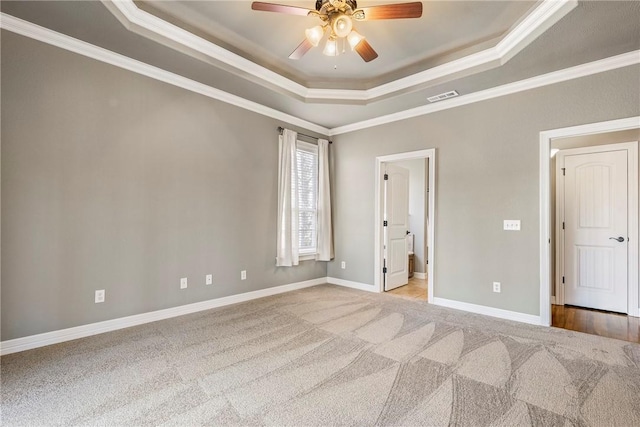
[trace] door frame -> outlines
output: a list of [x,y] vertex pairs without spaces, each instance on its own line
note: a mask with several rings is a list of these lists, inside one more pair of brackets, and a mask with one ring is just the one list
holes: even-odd
[[419,159],[429,159],[427,195],[428,204],[427,215],[429,219],[427,227],[427,259],[428,303],[433,303],[434,293],[435,225],[436,159],[436,149],[428,149],[376,157],[375,172],[375,189],[374,256],[374,288],[379,292],[384,292],[383,275],[382,271],[384,252],[383,234],[384,184],[383,165],[387,163],[404,160]]
[[[540,248],[540,321],[543,326],[551,326],[551,282],[550,278],[551,262],[551,213],[550,166],[551,160],[550,156],[551,140],[559,138],[579,136],[634,129],[640,129],[640,116],[556,129],[540,132],[539,159],[539,176],[540,192],[539,196],[540,214],[540,234],[539,238]],[[630,218],[629,231],[629,236],[634,238],[629,243],[630,259],[632,253],[636,254],[629,264],[629,285],[638,288],[638,237],[638,218]],[[636,303],[634,309],[628,314],[636,317],[640,316],[640,310],[636,295]],[[633,185],[637,195],[638,189],[638,181],[629,185]],[[637,156],[634,160],[637,171]]]
[[[619,143],[560,150],[556,155],[556,219],[555,223],[556,237],[556,297],[555,304],[564,305],[565,287],[561,282],[561,278],[564,272],[565,262],[565,242],[564,235],[561,231],[562,218],[564,218],[564,201],[565,193],[564,186],[559,185],[559,172],[562,168],[559,159],[569,155],[599,153],[615,151],[627,151],[627,176],[629,180],[627,187],[628,229],[628,237],[632,237],[632,225],[635,219],[637,234],[638,212],[638,140],[633,142]],[[627,315],[633,311],[635,301],[635,308],[638,309],[638,284],[636,280],[635,287],[630,284],[632,259],[638,259],[638,238],[634,239],[636,254],[632,254],[632,245],[630,240],[628,247],[627,302]]]

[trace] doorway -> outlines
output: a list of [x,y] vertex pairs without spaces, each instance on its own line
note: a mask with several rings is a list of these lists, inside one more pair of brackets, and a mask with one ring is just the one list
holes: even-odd
[[[401,282],[401,287],[392,292],[401,294],[410,287],[421,287],[426,283],[426,288],[422,291],[412,288],[405,296],[414,297],[421,292],[427,295],[427,301],[432,302],[434,283],[433,277],[435,206],[435,149],[430,149],[378,157],[376,159],[375,192],[375,268],[374,277],[376,289],[380,292],[396,287]],[[403,186],[402,171],[411,169],[415,165],[423,164],[422,173],[416,166],[413,178],[414,182],[422,181],[422,198],[413,197],[413,209],[409,202],[393,195],[394,192],[401,195]],[[389,203],[393,203],[394,197],[398,205],[406,206],[407,219],[395,218],[393,212],[388,210]],[[414,235],[408,235],[413,245],[415,268],[414,277],[408,280],[409,258],[409,246],[406,231]],[[396,209],[395,215],[404,214],[401,209]],[[395,224],[399,226],[397,230],[392,229]],[[394,173],[388,173],[389,166]],[[398,178],[394,183],[392,176]],[[409,180],[413,179],[409,171]],[[421,224],[416,225],[416,221],[421,221]],[[410,286],[402,286],[408,282]],[[411,232],[419,229],[417,233]],[[409,190],[406,190],[409,198]]]
[[[610,219],[622,209],[627,217],[618,220],[623,224],[621,232],[626,231],[625,242],[619,242],[619,236],[606,236],[607,243],[623,243],[626,248],[616,247],[606,248],[607,244],[580,243],[566,254],[560,241],[565,238],[567,232],[562,230],[562,217],[566,212],[556,213],[561,208],[565,209],[564,200],[561,206],[556,206],[556,169],[567,174],[567,168],[578,167],[578,174],[584,174],[591,182],[579,184],[583,190],[592,185],[595,168],[589,168],[601,160],[597,154],[590,158],[581,155],[600,150],[596,146],[630,141],[628,131],[640,136],[640,117],[624,119],[541,132],[540,137],[540,207],[541,211],[540,244],[540,318],[543,325],[550,326],[552,322],[551,304],[565,304],[567,281],[567,268],[571,269],[573,291],[581,282],[584,293],[575,300],[582,304],[594,306],[593,301],[598,302],[597,293],[605,291],[587,288],[602,287],[602,279],[595,280],[596,275],[611,277],[614,271],[612,262],[616,259],[614,251],[625,252],[622,256],[626,262],[625,284],[626,306],[624,311],[630,316],[640,317],[638,289],[638,161],[638,148],[632,148],[625,165],[631,172],[632,179],[626,179],[628,203],[625,207],[609,207]],[[583,216],[592,214],[583,209],[587,205],[579,206],[585,199],[579,199],[577,208]],[[571,158],[569,163],[556,168],[556,160]],[[584,232],[585,221],[570,233]],[[575,221],[575,207],[568,207],[574,211],[566,213]],[[587,232],[591,239],[601,227]],[[603,152],[616,151],[614,146],[603,148]],[[577,234],[569,238],[574,240],[583,238]],[[577,186],[574,175],[570,187]],[[631,140],[638,141],[637,135]],[[616,239],[608,242],[609,237]],[[564,276],[565,284],[561,284]]]
[[[629,219],[639,214],[634,210],[638,196],[629,190],[629,182],[638,182],[637,171],[633,166],[633,159],[637,157],[637,141],[633,142],[563,149],[556,153],[556,218],[555,223],[556,247],[555,305],[569,305],[586,308],[629,314],[630,287],[628,282],[629,258]],[[603,142],[640,136],[632,130],[601,135],[594,139]],[[566,139],[551,142],[553,148],[568,146]],[[587,144],[592,137],[572,138],[577,144]]]

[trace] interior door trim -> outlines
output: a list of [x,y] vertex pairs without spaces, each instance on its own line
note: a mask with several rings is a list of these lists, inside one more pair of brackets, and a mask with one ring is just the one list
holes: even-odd
[[[628,195],[628,234],[629,242],[628,251],[627,300],[627,314],[639,317],[638,262],[638,209],[638,141],[631,142],[567,149],[559,151],[556,155],[556,177],[560,177],[562,173],[562,167],[564,163],[560,160],[569,155],[598,153],[614,151],[627,151]],[[564,218],[564,187],[561,179],[556,179],[556,219],[555,223],[556,237],[556,272],[555,276],[556,288],[555,304],[565,305],[565,289],[562,280],[565,265],[564,252],[564,236],[561,219]]]
[[374,240],[374,292],[384,292],[384,287],[382,271],[383,261],[383,227],[382,223],[383,213],[383,174],[384,163],[402,160],[419,159],[429,159],[428,186],[428,207],[427,246],[428,250],[426,254],[427,260],[428,303],[433,303],[435,283],[434,267],[436,250],[435,245],[435,231],[436,215],[435,211],[436,183],[436,148],[428,149],[376,157],[376,162],[374,180],[375,185]]

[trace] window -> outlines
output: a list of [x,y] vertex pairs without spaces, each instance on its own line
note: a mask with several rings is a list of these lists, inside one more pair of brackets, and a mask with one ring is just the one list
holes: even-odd
[[298,206],[299,252],[300,255],[310,255],[316,253],[317,243],[317,210],[318,188],[318,146],[300,141],[298,141],[296,153],[297,159],[297,170],[296,177],[293,178],[292,187],[296,192],[296,198]]

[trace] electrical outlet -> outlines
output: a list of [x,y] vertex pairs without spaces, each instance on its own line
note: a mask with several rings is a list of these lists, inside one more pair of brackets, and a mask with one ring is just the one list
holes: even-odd
[[346,269],[346,262],[344,261],[341,262],[341,267],[342,269]]
[[207,274],[205,277],[205,284],[208,285],[212,285],[213,281],[212,276],[212,274]]
[[503,229],[507,231],[520,231],[520,220],[504,220],[503,225]]
[[180,281],[180,289],[186,289],[188,286],[188,279],[186,278],[181,278]]
[[101,303],[105,301],[105,290],[96,290],[95,293],[95,303]]
[[498,293],[502,292],[501,291],[501,283],[499,282],[493,282],[493,292]]
[[246,280],[247,276],[246,274],[246,270],[242,270],[241,273],[241,280]]

